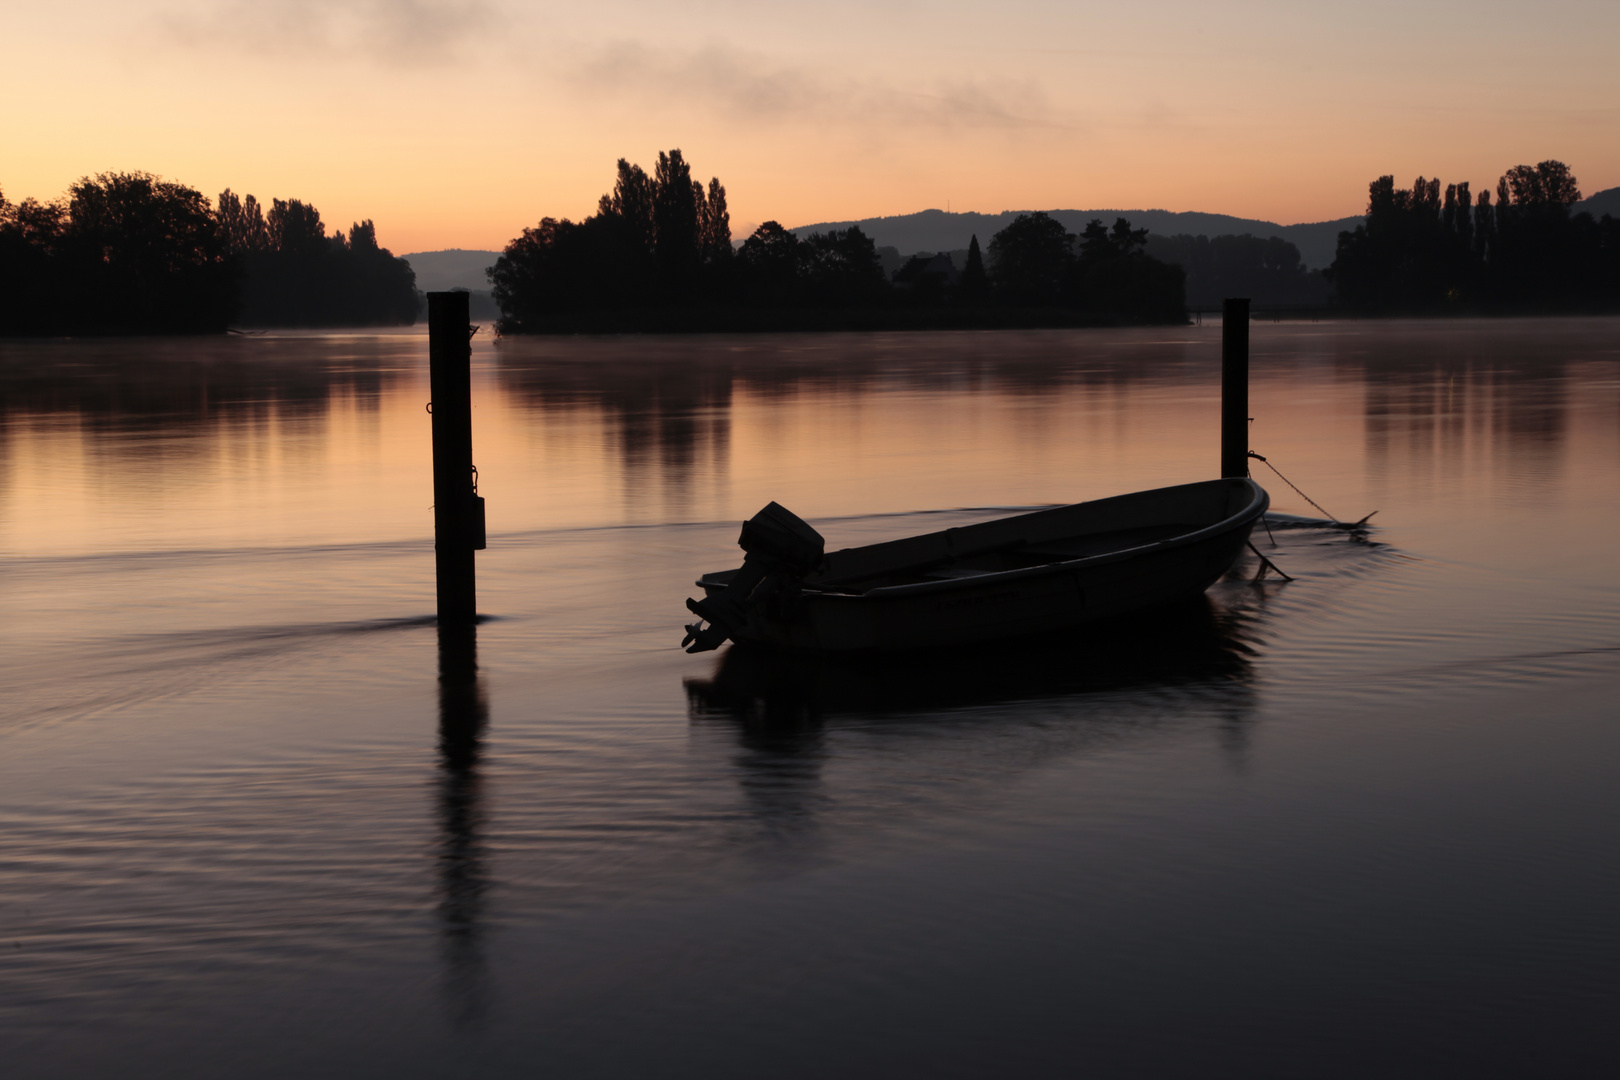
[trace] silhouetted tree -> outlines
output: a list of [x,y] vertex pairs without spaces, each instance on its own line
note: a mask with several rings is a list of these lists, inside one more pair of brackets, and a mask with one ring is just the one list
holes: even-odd
[[592,306],[598,308],[631,307],[651,303],[657,292],[657,268],[655,262],[654,183],[640,167],[620,158],[617,163],[617,176],[613,190],[599,200],[595,234],[612,249],[602,255],[617,265],[616,281],[595,283]]
[[1126,218],[1117,218],[1112,230],[1106,230],[1098,218],[1090,221],[1079,237],[1079,255],[1082,260],[1104,260],[1135,255],[1145,248],[1148,233],[1146,229],[1132,230]]
[[617,216],[623,221],[627,235],[650,256],[654,246],[654,187],[652,181],[640,167],[620,158],[617,163],[617,176],[613,190],[599,199],[598,212],[599,216]]
[[58,254],[67,212],[65,203],[40,203],[31,197],[18,204],[9,203],[0,192],[0,293],[5,299],[0,304],[0,334],[30,334],[64,332],[71,327],[65,269]]
[[703,188],[691,180],[690,169],[679,149],[659,153],[654,177],[654,216],[655,252],[663,296],[667,301],[679,303],[690,298],[694,291],[701,262],[699,244],[699,198]]
[[1442,220],[1438,181],[1419,176],[1410,191],[1395,188],[1393,176],[1383,176],[1371,183],[1365,224],[1340,235],[1338,252],[1331,273],[1341,298],[1354,308],[1384,312],[1431,309],[1460,294],[1464,283],[1456,279],[1449,235]]
[[976,234],[972,234],[965,263],[960,275],[957,287],[956,297],[959,303],[970,306],[980,305],[988,299],[989,283]]
[[1450,186],[1442,203],[1438,181],[1419,178],[1409,193],[1395,188],[1391,177],[1382,177],[1370,184],[1367,222],[1352,232],[1341,233],[1336,260],[1330,272],[1342,302],[1351,309],[1368,312],[1434,312],[1450,310],[1544,310],[1611,309],[1620,305],[1613,283],[1617,253],[1609,240],[1608,227],[1586,215],[1571,216],[1569,207],[1581,197],[1577,182],[1566,165],[1551,159],[1534,166],[1514,166],[1497,183],[1494,205],[1489,191],[1482,191],[1471,208],[1469,184]]
[[784,307],[797,303],[800,298],[804,256],[801,243],[797,237],[775,221],[766,221],[743,244],[737,253],[742,299],[757,306],[770,307]]
[[104,333],[147,332],[187,333],[223,331],[232,316],[235,297],[234,269],[220,240],[206,197],[194,189],[142,172],[111,172],[81,179],[70,188],[65,220],[54,246],[62,263],[76,330]]
[[319,212],[314,206],[296,199],[288,200],[274,199],[266,220],[270,249],[291,256],[316,256],[324,250],[326,237]]
[[989,247],[990,274],[999,296],[1008,303],[1049,306],[1062,303],[1069,288],[1074,263],[1073,246],[1075,239],[1059,222],[1043,213],[1020,215],[992,238]]
[[856,226],[846,229],[813,234],[802,243],[804,275],[808,299],[814,303],[831,307],[864,306],[879,302],[888,291],[888,283],[882,269],[875,243]]
[[173,333],[220,332],[243,309],[253,321],[284,324],[408,323],[415,319],[416,294],[410,266],[378,246],[372,221],[357,223],[344,235],[325,236],[316,208],[297,201],[276,200],[267,216],[252,195],[242,199],[227,188],[214,208],[197,190],[141,172],[111,172],[79,180],[59,202],[12,204],[0,196],[0,286],[27,302],[0,310],[0,333]]
[[502,312],[501,331],[517,333],[539,329],[544,317],[555,311],[566,287],[567,267],[561,265],[563,242],[567,233],[577,228],[572,222],[546,217],[534,228],[525,228],[520,236],[508,242],[502,254],[488,272],[493,298]]
[[1576,179],[1564,163],[1554,160],[1546,160],[1535,166],[1521,165],[1510,168],[1503,178],[1511,192],[1513,205],[1528,208],[1566,208],[1582,198]]
[[265,250],[271,246],[268,228],[262,209],[254,196],[250,194],[243,200],[228,188],[218,196],[215,214],[223,243],[229,251],[240,253]]
[[[958,276],[950,254],[916,259],[904,266],[894,249],[881,250],[858,226],[799,238],[775,221],[767,221],[733,251],[725,188],[716,177],[700,185],[680,150],[661,152],[651,176],[620,158],[614,188],[599,200],[596,215],[578,223],[548,218],[510,243],[490,273],[504,333],[617,324],[595,316],[637,308],[714,308],[722,322],[737,318],[736,309],[870,308],[890,304],[937,306],[947,295],[968,306],[999,302],[1097,310],[1099,322],[1184,318],[1181,271],[1148,257],[1143,248],[1147,233],[1120,220],[1085,257],[1076,257],[1075,238],[1045,214],[1024,215],[991,240],[989,274],[975,235],[969,248],[964,289],[952,291]],[[898,270],[899,291],[891,284],[885,268]],[[624,318],[622,325],[646,326],[647,318]],[[800,315],[782,315],[785,324],[806,324]],[[699,325],[704,321],[676,318],[676,325]]]
[[1489,269],[1488,278],[1492,298],[1500,304],[1538,310],[1574,307],[1592,303],[1586,294],[1602,260],[1595,248],[1600,238],[1594,229],[1572,219],[1568,208],[1582,197],[1575,178],[1564,163],[1550,159],[1535,166],[1521,165],[1509,169],[1499,184],[1497,212],[1497,254]]
[[1087,312],[1099,322],[1172,322],[1185,320],[1185,273],[1178,267],[1146,255],[1147,229],[1132,229],[1127,219],[1119,218],[1110,230],[1099,220],[1091,220],[1078,238],[1064,230],[1060,223],[1044,214],[1021,215],[992,239],[990,246],[991,278],[997,299],[1013,304],[1068,307]]
[[1309,271],[1303,266],[1298,248],[1279,237],[1261,238],[1249,234],[1208,237],[1184,235],[1148,237],[1146,252],[1162,261],[1178,265],[1186,272],[1186,300],[1197,307],[1211,307],[1232,296],[1250,297],[1257,305],[1314,306],[1325,304],[1333,289],[1320,273]]
[[[1482,265],[1494,257],[1494,249],[1496,234],[1494,209],[1491,203],[1491,194],[1489,190],[1484,190],[1479,193],[1474,209],[1473,228],[1473,261],[1475,265]],[[1344,242],[1341,235],[1340,244]]]
[[492,293],[502,310],[501,331],[515,333],[549,324],[550,320],[573,313],[616,311],[659,305],[682,305],[716,299],[730,286],[727,269],[732,257],[726,190],[716,177],[706,188],[691,179],[689,166],[679,149],[660,153],[652,176],[621,157],[613,190],[599,198],[597,214],[578,223],[548,218],[509,244],[491,271]]
[[244,269],[241,319],[250,325],[305,326],[364,325],[408,325],[416,321],[417,303],[414,273],[407,262],[378,245],[372,220],[352,224],[347,236],[338,231],[328,238],[318,208],[296,199],[273,199],[270,211],[264,215],[252,194],[240,199],[228,189],[220,195],[215,213],[219,229]]
[[1111,230],[1105,230],[1099,220],[1091,220],[1079,238],[1079,257],[1074,271],[1077,306],[1102,320],[1128,322],[1173,322],[1186,320],[1185,273],[1182,268],[1148,256],[1144,251],[1148,236],[1147,229],[1132,229],[1126,219],[1118,218]]
[[634,250],[637,238],[624,220],[616,215],[598,215],[580,223],[547,218],[509,244],[490,272],[493,296],[503,313],[502,332],[521,332],[540,328],[548,317],[564,313],[613,309],[624,295],[614,286],[611,253]]
[[362,325],[408,325],[415,322],[417,311],[415,274],[405,259],[394,257],[391,252],[378,244],[373,220],[352,223],[345,242],[341,235],[334,235],[332,257],[335,267],[334,297],[340,307],[334,313],[338,322]]
[[[1473,232],[1473,218],[1470,183],[1464,180],[1455,186],[1455,198],[1456,212],[1455,223],[1449,227],[1458,237],[1461,256],[1465,261],[1470,258],[1474,247]],[[1452,189],[1448,188],[1448,202],[1453,199]]]
[[729,262],[733,253],[729,213],[726,200],[726,191],[717,178],[711,178],[706,198],[700,201],[702,212],[699,227],[699,248],[702,261],[707,266],[723,265]]

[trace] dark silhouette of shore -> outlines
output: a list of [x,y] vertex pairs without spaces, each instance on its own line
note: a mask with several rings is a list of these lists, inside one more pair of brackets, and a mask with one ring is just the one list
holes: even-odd
[[[547,217],[511,241],[488,268],[489,292],[469,284],[478,313],[507,334],[997,329],[1181,324],[1228,296],[1249,296],[1257,313],[1380,315],[1510,314],[1620,311],[1620,221],[1606,211],[1620,203],[1613,190],[1584,201],[1570,169],[1556,160],[1511,168],[1492,192],[1420,177],[1409,191],[1386,176],[1371,183],[1367,216],[1339,235],[1337,256],[1327,272],[1309,269],[1297,246],[1279,234],[1155,235],[1128,217],[1094,218],[1071,232],[1072,211],[977,217],[1000,226],[982,247],[975,233],[965,249],[911,252],[879,244],[857,222],[811,232],[766,221],[739,245],[732,242],[726,189],[717,177],[701,184],[679,149],[660,153],[651,173],[621,158],[612,189],[581,222]],[[297,199],[259,201],[225,190],[214,204],[193,188],[141,172],[109,172],[79,180],[57,201],[0,202],[0,335],[222,334],[229,326],[369,326],[414,324],[423,303],[411,265],[380,245],[370,219],[329,235],[316,207]],[[1178,223],[1226,222],[1219,215],[1172,215]]]
[[983,254],[974,235],[962,267],[934,253],[899,268],[891,278],[877,245],[857,226],[801,236],[769,220],[733,249],[725,187],[715,177],[706,186],[692,178],[690,165],[678,149],[660,154],[652,174],[620,158],[614,188],[600,199],[597,213],[579,222],[548,217],[510,242],[489,273],[503,333],[657,330],[857,329],[1154,324],[1186,322],[1185,272],[1146,253],[1146,232],[1119,218],[1111,228],[1092,220],[1078,236],[1044,213],[1021,214],[992,238]]
[[76,181],[64,198],[45,204],[31,198],[15,205],[0,197],[0,335],[81,335],[221,333],[234,324],[269,326],[400,325],[416,321],[417,294],[410,265],[379,246],[370,219],[328,237],[316,207],[297,200],[274,200],[266,213],[252,195],[240,198],[227,188],[214,207],[198,190],[142,172],[108,172]]
[[374,223],[369,219],[327,236],[318,209],[299,200],[275,200],[266,214],[253,196],[239,197],[228,189],[219,196],[216,215],[228,255],[238,261],[242,272],[241,304],[236,321],[251,326],[408,325],[415,323],[419,308],[414,273],[408,263],[378,245]]
[[1606,213],[1598,220],[1589,212],[1571,213],[1581,196],[1576,179],[1564,162],[1548,160],[1536,165],[1516,165],[1497,182],[1495,203],[1487,189],[1474,197],[1467,182],[1447,185],[1442,196],[1440,180],[1419,176],[1410,190],[1396,189],[1392,175],[1371,182],[1366,224],[1340,234],[1338,254],[1329,274],[1344,309],[1360,314],[1533,313],[1620,311],[1620,221]]

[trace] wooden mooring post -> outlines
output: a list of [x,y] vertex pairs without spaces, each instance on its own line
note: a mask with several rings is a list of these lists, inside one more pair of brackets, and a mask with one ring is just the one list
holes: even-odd
[[463,292],[428,292],[434,501],[437,613],[440,626],[471,626],[476,622],[475,551],[484,547],[483,500],[477,496],[471,437],[469,293]]
[[1248,459],[1249,445],[1248,384],[1250,321],[1250,299],[1229,299],[1223,301],[1222,350],[1221,436],[1221,478],[1249,476]]

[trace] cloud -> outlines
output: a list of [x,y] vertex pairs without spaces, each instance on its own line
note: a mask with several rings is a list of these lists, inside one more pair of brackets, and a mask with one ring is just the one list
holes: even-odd
[[446,63],[460,58],[475,35],[486,33],[499,22],[499,12],[486,0],[231,0],[183,9],[171,9],[157,16],[156,29],[166,39],[186,47],[249,53],[284,60],[359,56],[388,63],[411,65]]
[[855,127],[1018,130],[1078,128],[1077,120],[1052,108],[1041,85],[1031,80],[938,80],[923,86],[903,86],[882,78],[848,76],[772,62],[769,58],[716,44],[689,51],[654,50],[639,42],[619,42],[586,51],[582,59],[563,71],[563,80],[588,99],[627,99],[648,109],[689,109],[697,105],[739,122],[776,125],[796,123]]

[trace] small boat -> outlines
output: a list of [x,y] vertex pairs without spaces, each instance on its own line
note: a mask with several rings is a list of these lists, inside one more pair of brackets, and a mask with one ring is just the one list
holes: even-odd
[[820,533],[774,502],[744,524],[739,542],[746,554],[742,568],[708,573],[698,580],[705,599],[686,602],[701,621],[687,626],[687,652],[715,649],[727,639],[817,651],[888,651],[936,648],[1060,631],[1174,603],[1200,594],[1232,568],[1270,502],[1266,491],[1250,478],[1236,477],[1173,486],[1036,511],[932,533],[827,553]]

